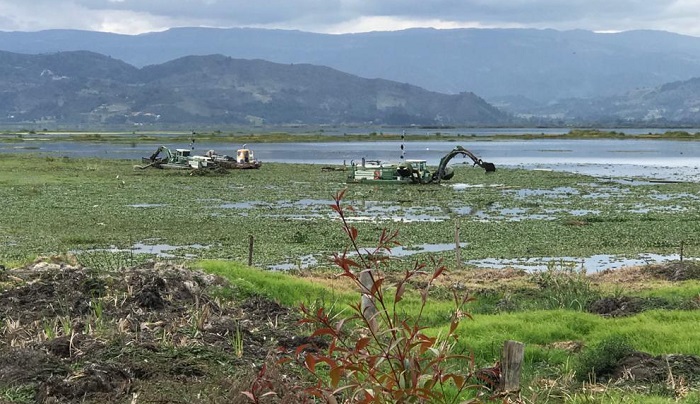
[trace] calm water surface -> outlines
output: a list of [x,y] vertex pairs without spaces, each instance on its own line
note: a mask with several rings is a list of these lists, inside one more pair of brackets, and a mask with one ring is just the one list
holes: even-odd
[[[529,169],[546,169],[567,171],[606,177],[643,177],[668,180],[689,181],[700,181],[700,142],[686,141],[625,139],[547,139],[525,140],[481,140],[477,138],[466,138],[464,142],[442,141],[410,141],[405,143],[404,155],[406,159],[426,159],[430,165],[437,165],[441,157],[457,145],[461,145],[486,161],[495,163],[497,167],[519,167]],[[380,142],[280,143],[247,144],[254,151],[256,158],[265,162],[306,163],[329,165],[337,165],[364,158],[374,160],[399,161],[401,157],[400,141],[384,141]],[[0,153],[31,153],[58,156],[126,159],[140,161],[140,157],[149,156],[159,146],[155,144],[122,144],[42,141],[38,139],[15,143],[0,143]],[[196,145],[195,153],[204,153],[211,148],[222,154],[234,155],[239,144],[201,142]],[[472,163],[457,156],[450,164]],[[167,144],[171,148],[188,148],[190,144]]]

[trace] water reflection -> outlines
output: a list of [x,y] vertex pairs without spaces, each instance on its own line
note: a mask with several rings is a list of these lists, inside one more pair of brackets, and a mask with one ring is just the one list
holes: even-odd
[[511,268],[522,269],[529,271],[540,271],[545,270],[551,267],[556,268],[569,268],[584,269],[588,272],[597,272],[609,269],[617,269],[629,266],[639,266],[680,260],[679,254],[672,254],[666,255],[649,253],[647,254],[639,254],[634,257],[628,257],[602,254],[579,258],[571,257],[544,257],[512,259],[502,259],[490,258],[466,261],[469,265],[480,268],[499,269]]

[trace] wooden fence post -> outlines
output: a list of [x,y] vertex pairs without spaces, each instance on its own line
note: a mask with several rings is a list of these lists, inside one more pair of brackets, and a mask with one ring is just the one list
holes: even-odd
[[455,246],[456,266],[456,270],[461,270],[461,252],[460,247],[461,249],[460,242],[460,222],[461,221],[457,220],[455,226]]
[[505,393],[519,391],[520,387],[519,385],[522,365],[524,357],[524,344],[516,341],[511,341],[509,340],[504,343],[501,359],[501,374],[499,390]]
[[684,246],[684,242],[685,241],[681,240],[680,245],[680,252],[679,257],[680,255],[680,260],[681,264],[683,262]]
[[374,298],[371,292],[375,284],[374,277],[370,268],[360,272],[358,277],[361,285],[360,287],[361,299],[361,312],[373,332],[378,332],[378,324],[377,320],[378,310],[375,303]]
[[253,257],[254,241],[254,237],[253,235],[249,235],[249,242],[248,261],[248,266],[252,266],[253,264]]

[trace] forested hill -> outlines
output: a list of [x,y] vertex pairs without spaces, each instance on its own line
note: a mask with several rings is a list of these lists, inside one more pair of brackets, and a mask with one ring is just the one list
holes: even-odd
[[507,124],[509,117],[473,93],[445,94],[428,91],[413,85],[380,79],[366,79],[326,67],[304,64],[282,64],[259,60],[236,59],[220,55],[187,56],[164,63],[139,68],[110,57],[87,51],[73,51],[34,55],[0,52],[0,123],[42,122],[47,124],[134,125],[157,123],[161,125],[200,124],[305,124],[490,125]]

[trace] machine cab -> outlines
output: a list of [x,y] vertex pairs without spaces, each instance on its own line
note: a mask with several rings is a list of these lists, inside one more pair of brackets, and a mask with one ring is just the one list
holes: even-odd
[[236,159],[237,163],[249,163],[254,162],[254,155],[252,150],[246,148],[242,148],[237,150],[237,155]]
[[406,164],[407,162],[410,168],[411,167],[414,172],[417,172],[422,175],[428,171],[427,163],[426,160],[406,160]]

